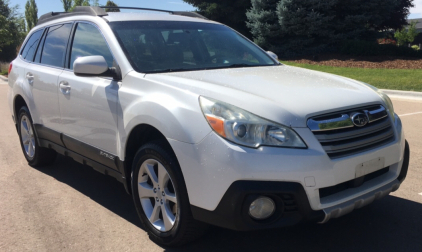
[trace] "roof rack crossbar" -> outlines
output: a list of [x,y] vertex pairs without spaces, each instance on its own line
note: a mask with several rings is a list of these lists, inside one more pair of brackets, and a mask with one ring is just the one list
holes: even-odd
[[170,14],[174,14],[174,12],[173,11],[157,9],[148,8],[134,7],[128,7],[112,6],[99,6],[99,8],[108,9],[126,9],[143,10],[150,11],[165,12]]
[[158,9],[147,8],[135,7],[123,7],[115,6],[111,7],[107,6],[100,6],[100,8],[109,9],[123,9],[142,10],[150,11],[165,12],[173,15],[177,15],[191,17],[205,19],[209,20],[205,17],[196,12],[180,11],[173,11]]
[[142,10],[151,11],[164,12],[168,13],[172,15],[177,15],[204,19],[208,19],[196,12],[180,11],[173,11],[157,9],[148,8],[132,7],[98,6],[78,6],[71,12],[50,12],[43,15],[39,18],[37,25],[50,21],[61,18],[71,16],[83,15],[96,16],[106,16],[108,15],[105,9],[125,9]]

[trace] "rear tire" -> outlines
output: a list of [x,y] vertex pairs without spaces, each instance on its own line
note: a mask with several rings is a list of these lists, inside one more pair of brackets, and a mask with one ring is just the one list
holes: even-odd
[[142,146],[137,152],[133,161],[132,173],[131,177],[133,198],[137,212],[143,225],[148,232],[150,239],[159,245],[168,246],[179,246],[195,240],[204,234],[207,228],[206,224],[197,221],[193,219],[191,211],[186,187],[181,170],[177,161],[172,152],[165,149],[163,144],[159,142],[152,142]]
[[29,165],[34,167],[50,165],[55,161],[57,154],[54,150],[49,149],[41,147],[38,142],[35,132],[33,124],[32,118],[27,107],[23,106],[19,111],[18,116],[18,132],[20,140],[21,147],[24,155]]

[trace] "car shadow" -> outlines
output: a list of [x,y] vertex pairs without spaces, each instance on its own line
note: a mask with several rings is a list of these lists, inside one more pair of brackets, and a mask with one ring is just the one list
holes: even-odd
[[205,237],[189,245],[176,249],[170,248],[165,251],[265,251],[360,251],[422,251],[422,240],[420,235],[422,228],[422,204],[392,196],[388,196],[384,198],[341,218],[332,220],[323,225],[311,223],[271,230],[247,232],[238,232],[217,228],[212,228]]
[[103,175],[92,168],[78,163],[71,158],[60,155],[58,155],[56,161],[51,165],[47,167],[43,167],[35,168],[39,171],[52,177],[61,182],[66,184],[90,198],[94,201],[133,224],[141,228],[143,228],[139,220],[132,200],[132,196],[126,193],[123,185],[112,177]]
[[[162,248],[169,252],[187,251],[319,251],[422,251],[422,240],[420,236],[422,225],[422,204],[393,196],[388,196],[378,201],[341,218],[332,220],[322,225],[311,223],[271,230],[244,232],[238,232],[212,226],[205,236],[198,240],[182,247],[176,248]],[[126,193],[122,184],[113,178],[101,174],[86,166],[80,164],[67,157],[59,156],[52,166],[44,168],[38,168],[38,170],[79,191],[99,204],[133,224],[143,229],[138,218],[131,196]]]

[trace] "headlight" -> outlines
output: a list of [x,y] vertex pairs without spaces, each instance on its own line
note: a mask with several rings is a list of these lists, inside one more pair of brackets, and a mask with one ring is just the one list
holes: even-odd
[[377,90],[378,95],[379,95],[386,105],[387,107],[387,109],[390,115],[394,122],[395,118],[394,113],[394,108],[391,100],[388,96],[388,95],[383,92],[379,90]]
[[383,100],[387,107],[388,112],[393,120],[395,122],[394,109],[392,102],[388,96],[388,95],[383,92],[377,88],[369,84],[362,82],[361,83],[367,86],[376,92],[381,98]]
[[297,134],[297,133],[288,127],[269,121],[232,105],[208,98],[200,97],[200,104],[204,115],[213,130],[222,137],[237,144],[256,148],[263,145],[268,146],[299,148],[306,148],[306,145]]

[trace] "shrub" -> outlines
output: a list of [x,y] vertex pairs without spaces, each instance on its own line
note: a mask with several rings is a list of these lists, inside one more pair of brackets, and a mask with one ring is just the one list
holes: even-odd
[[379,39],[377,40],[378,44],[391,44],[396,45],[396,41],[392,39],[388,38],[381,38],[383,39]]
[[412,46],[411,47],[411,48],[417,51],[421,50],[420,49],[418,45],[414,45]]
[[7,74],[9,66],[9,63],[4,62],[0,62],[0,72],[6,72],[6,74]]
[[349,40],[343,42],[339,49],[340,52],[344,54],[358,56],[383,56],[408,57],[413,57],[422,58],[422,54],[421,51],[417,51],[411,48],[407,47],[402,47],[391,44],[378,44],[374,42],[363,41],[357,40]]

